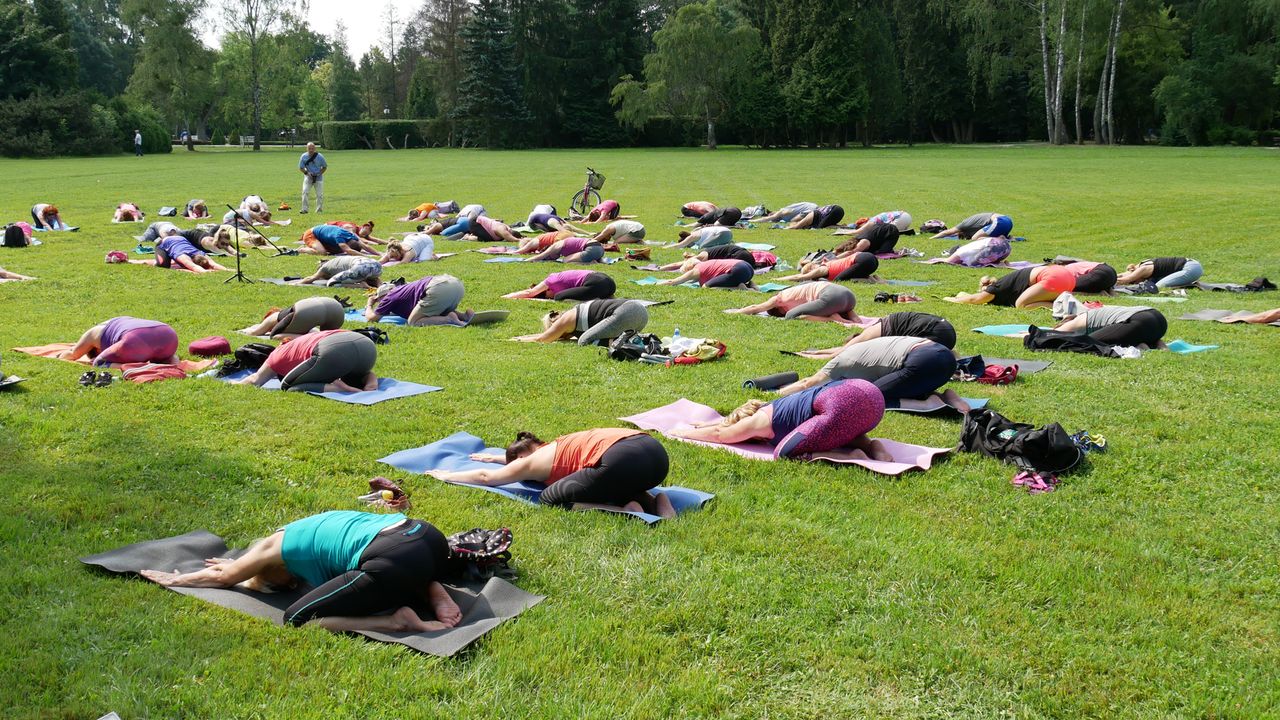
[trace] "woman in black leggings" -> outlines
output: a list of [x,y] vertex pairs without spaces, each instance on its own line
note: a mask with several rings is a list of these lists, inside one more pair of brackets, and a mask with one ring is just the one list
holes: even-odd
[[1163,314],[1153,308],[1144,306],[1102,306],[1068,319],[1053,328],[1060,332],[1080,332],[1111,345],[1136,347],[1140,349],[1166,349],[1163,338],[1168,328],[1167,321]]
[[306,334],[275,349],[257,371],[236,382],[260,386],[277,377],[281,377],[281,389],[305,392],[353,392],[377,390],[380,379],[372,372],[377,356],[376,346],[370,338],[360,333],[342,330],[331,330]]
[[575,300],[580,301],[612,298],[616,290],[616,282],[608,275],[597,271],[577,270],[569,270],[550,274],[547,278],[525,290],[516,291],[502,297],[510,299],[551,299],[559,301]]
[[666,479],[669,469],[669,459],[664,447],[652,437],[640,431],[615,428],[602,428],[572,433],[561,436],[548,443],[527,432],[519,433],[504,455],[473,454],[471,460],[503,464],[498,468],[464,471],[428,471],[429,475],[448,482],[494,486],[523,481],[543,482],[547,485],[539,499],[544,504],[566,507],[584,504],[608,509],[650,513],[666,518],[675,516],[675,511],[665,494],[651,495],[648,491],[658,486]]
[[[438,580],[443,576],[448,556],[448,544],[442,533],[429,523],[396,514],[389,515],[349,511],[332,511],[297,520],[256,543],[239,559],[208,558],[204,569],[188,573],[142,570],[141,576],[168,587],[228,588],[239,585],[251,590],[268,591],[294,588],[305,582],[312,589],[285,611],[284,622],[294,626],[311,622],[332,631],[432,632],[457,626],[462,614]],[[424,620],[411,606],[426,603],[436,620]]]

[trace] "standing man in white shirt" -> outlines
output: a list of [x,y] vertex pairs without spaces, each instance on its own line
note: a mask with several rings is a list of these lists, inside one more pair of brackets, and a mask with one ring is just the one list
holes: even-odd
[[143,155],[143,142],[140,130],[135,129],[134,142],[135,156],[140,157]]
[[302,202],[301,213],[308,213],[308,203],[310,191],[314,188],[317,213],[323,212],[323,176],[327,170],[327,163],[323,155],[318,153],[314,141],[307,144],[307,150],[301,156],[299,162],[299,170],[304,176],[302,191]]

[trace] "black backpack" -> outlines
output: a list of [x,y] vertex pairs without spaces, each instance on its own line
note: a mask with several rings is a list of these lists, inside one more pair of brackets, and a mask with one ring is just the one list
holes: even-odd
[[374,326],[366,326],[366,327],[354,329],[353,332],[366,336],[376,344],[382,345],[390,343],[389,334],[384,330]]
[[1053,423],[1037,429],[1029,424],[1012,422],[993,410],[983,408],[972,410],[965,418],[960,441],[960,450],[983,454],[1017,466],[1024,470],[1042,473],[1062,473],[1076,466],[1084,454],[1059,423]]
[[3,247],[13,248],[26,247],[28,244],[26,236],[22,228],[14,223],[5,228],[3,243]]
[[639,360],[645,355],[666,355],[666,349],[662,346],[661,339],[653,334],[640,334],[633,330],[627,330],[608,344],[608,356],[615,360]]
[[258,369],[264,364],[268,357],[276,348],[272,345],[261,343],[248,343],[234,350],[235,361],[243,368]]

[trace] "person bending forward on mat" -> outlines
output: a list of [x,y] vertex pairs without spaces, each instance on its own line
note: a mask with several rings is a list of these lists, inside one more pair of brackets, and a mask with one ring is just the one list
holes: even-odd
[[282,389],[303,392],[356,392],[377,390],[380,381],[372,371],[377,355],[376,346],[370,338],[362,334],[344,330],[329,330],[304,335],[276,348],[258,370],[235,383],[260,386],[279,376]]
[[766,311],[770,316],[821,322],[860,321],[860,317],[855,311],[856,297],[848,287],[828,282],[807,282],[780,290],[763,302],[736,309],[726,309],[724,313],[751,315]]
[[313,284],[321,282],[327,286],[350,285],[362,283],[374,288],[380,287],[383,267],[375,258],[366,257],[344,256],[322,261],[316,273],[298,281],[298,284]]
[[421,231],[421,225],[418,232],[408,234],[403,239],[389,242],[385,251],[378,261],[385,266],[398,263],[411,263],[435,260],[433,236]]
[[873,224],[869,222],[852,233],[850,237],[833,250],[839,257],[852,252],[868,252],[876,255],[894,253],[901,233],[893,223],[879,223]]
[[703,226],[711,225],[730,226],[734,226],[742,219],[742,212],[739,208],[730,206],[731,207],[718,208],[701,216],[697,219],[696,224]]
[[781,395],[790,395],[822,384],[834,379],[861,379],[874,383],[883,395],[888,407],[908,409],[921,406],[914,401],[926,401],[936,393],[943,401],[965,415],[970,411],[969,405],[952,390],[939,391],[954,375],[957,363],[955,355],[944,345],[928,340],[912,337],[880,337],[847,347],[814,374],[778,390]]
[[802,201],[789,204],[774,212],[766,215],[758,219],[759,223],[791,222],[797,218],[813,212],[819,207],[816,203]]
[[496,486],[523,481],[544,482],[547,486],[539,498],[542,504],[565,507],[584,505],[654,514],[664,518],[674,517],[676,512],[665,494],[650,495],[648,491],[662,484],[670,470],[668,454],[660,442],[641,431],[615,428],[605,428],[576,432],[561,436],[548,443],[527,432],[519,433],[515,442],[508,447],[504,456],[479,453],[471,455],[471,459],[481,462],[504,463],[501,468],[452,472],[442,470],[428,471],[429,475],[448,482],[489,486]]
[[[202,570],[185,573],[167,572],[159,569],[141,571],[141,576],[166,587],[226,588],[238,586],[254,591],[269,592],[296,587],[301,579],[313,588],[284,611],[284,622],[295,627],[312,622],[330,631],[434,632],[454,627],[462,620],[461,611],[438,580],[445,575],[449,553],[447,541],[440,531],[425,521],[406,518],[403,514],[380,514],[350,511],[330,511],[295,521],[254,544],[239,559],[208,558]],[[426,621],[410,606],[425,602],[436,618]]]
[[568,270],[549,275],[542,281],[526,289],[503,295],[508,299],[551,299],[559,301],[575,300],[580,301],[611,298],[616,291],[616,283],[609,275],[600,272],[584,270]]
[[802,214],[789,223],[785,229],[791,230],[806,229],[823,229],[838,225],[846,213],[842,206],[832,204],[820,206],[812,211]]
[[94,365],[101,366],[131,363],[156,363],[173,364],[177,363],[178,334],[168,325],[161,322],[124,316],[120,316],[94,326],[84,333],[74,347],[58,355],[60,359],[75,361],[84,356],[96,354]]
[[1095,262],[1080,261],[1064,265],[1076,277],[1074,292],[1078,294],[1097,294],[1114,295],[1113,291],[1118,279],[1118,272],[1108,264]]
[[691,247],[699,249],[703,249],[733,243],[733,233],[731,227],[716,225],[708,225],[689,231],[681,231],[677,242],[666,247]]
[[609,242],[615,245],[629,243],[639,243],[643,241],[646,235],[646,229],[644,225],[634,220],[622,219],[610,223],[591,239],[596,242],[604,243]]
[[660,281],[660,285],[679,285],[695,279],[702,287],[715,288],[753,288],[754,269],[751,264],[741,260],[725,259],[727,260],[710,260],[702,262],[675,278]]
[[805,262],[803,260],[795,274],[779,278],[779,282],[818,280],[826,280],[837,282],[856,280],[873,281],[879,279],[874,275],[879,266],[879,261],[873,253],[850,251],[828,259]]
[[1136,347],[1141,350],[1154,349],[1168,349],[1163,340],[1168,328],[1167,321],[1163,314],[1153,308],[1144,306],[1103,306],[1090,309],[1083,313],[1063,321],[1052,329],[1061,332],[1079,332],[1111,345]]
[[558,240],[543,251],[526,259],[526,262],[543,262],[559,260],[569,263],[595,263],[603,259],[605,250],[601,244],[584,237],[569,237],[562,240]]
[[1129,264],[1125,273],[1119,275],[1116,284],[1121,285],[1129,285],[1147,281],[1154,282],[1158,288],[1175,288],[1191,286],[1203,276],[1203,267],[1199,261],[1184,257],[1160,257],[1133,264]]
[[178,234],[165,237],[157,241],[154,248],[155,256],[154,260],[130,261],[130,264],[144,264],[166,269],[172,268],[175,263],[183,269],[196,273],[202,273],[227,270],[227,268],[213,261],[204,250],[189,242],[184,235]]
[[848,347],[882,337],[914,337],[933,341],[954,351],[957,340],[956,331],[949,321],[936,315],[911,311],[903,311],[889,314],[857,334],[850,336],[842,346],[818,350],[808,350],[796,353],[798,356],[813,359],[828,360],[835,357]]
[[931,239],[938,239],[956,237],[963,239],[978,239],[983,237],[1006,236],[1012,231],[1013,221],[1010,216],[989,212],[982,212],[970,216],[957,225],[946,229],[934,235]]
[[584,346],[615,339],[627,330],[642,331],[647,324],[649,317],[647,308],[637,300],[619,299],[588,300],[563,312],[553,311],[543,317],[544,333],[520,336],[512,339],[523,342],[551,343],[556,341],[576,339],[579,345]]
[[870,382],[854,379],[831,381],[772,401],[752,400],[739,407],[722,420],[674,430],[671,434],[688,439],[725,444],[764,440],[774,445],[774,458],[801,458],[811,453],[841,451],[838,456],[851,459],[893,460],[892,456],[879,441],[872,440],[866,436],[881,420],[885,411],[885,400],[881,392]]
[[475,315],[474,311],[456,312],[464,296],[463,282],[451,275],[443,274],[424,278],[397,286],[389,284],[382,285],[374,296],[369,298],[364,314],[367,322],[378,322],[383,316],[394,315],[406,319],[406,325],[417,327],[440,325],[466,326]]
[[695,267],[700,263],[710,260],[740,260],[751,264],[754,268],[770,266],[761,264],[755,253],[732,243],[724,245],[718,245],[696,253],[688,252],[684,253],[684,260],[661,266],[660,270],[686,272]]
[[345,228],[334,225],[325,224],[312,227],[305,232],[301,239],[303,246],[298,248],[298,252],[306,254],[325,255],[377,256],[364,246],[361,238],[355,233]]
[[291,340],[316,330],[322,331],[342,329],[345,316],[345,308],[337,299],[332,297],[312,297],[300,300],[284,310],[272,310],[257,324],[244,329],[242,333],[253,336],[266,337],[276,340]]
[[135,203],[127,202],[121,202],[115,209],[112,222],[116,223],[135,222],[143,222],[144,214]]
[[1058,280],[1050,282],[1046,275],[1060,271],[1067,274],[1071,282],[1061,281],[1073,286],[1074,276],[1067,270],[1058,266],[1043,266],[1017,270],[1000,277],[985,276],[980,279],[980,289],[976,294],[960,293],[943,299],[953,303],[982,305],[987,304],[1009,307],[1028,308],[1051,307],[1054,300],[1063,292],[1074,288],[1058,285]]
[[616,200],[608,199],[602,201],[589,211],[582,222],[591,224],[616,220],[620,214],[620,205]]

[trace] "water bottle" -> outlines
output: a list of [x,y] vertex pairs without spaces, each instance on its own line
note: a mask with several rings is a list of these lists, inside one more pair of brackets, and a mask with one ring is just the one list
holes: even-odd
[[673,343],[678,342],[681,338],[681,334],[679,328],[675,326],[672,337]]

